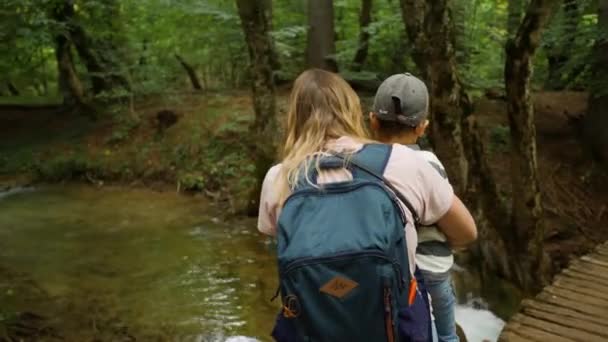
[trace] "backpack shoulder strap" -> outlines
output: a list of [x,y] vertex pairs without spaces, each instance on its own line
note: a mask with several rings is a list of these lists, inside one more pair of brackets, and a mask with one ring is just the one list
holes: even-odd
[[377,180],[378,176],[383,174],[385,170],[392,151],[392,145],[383,144],[379,144],[367,144],[357,153],[353,155],[353,159],[358,163],[365,166],[370,171],[375,174],[370,176],[367,172],[366,175]]
[[[357,169],[369,176],[384,183],[399,199],[408,209],[412,215],[415,227],[420,226],[420,219],[413,206],[406,197],[383,176],[386,167],[392,151],[392,145],[382,144],[367,144],[357,153],[350,157],[346,157],[341,154],[334,154],[339,158],[347,160],[349,164],[353,165]],[[352,175],[355,177],[368,178],[358,172]]]

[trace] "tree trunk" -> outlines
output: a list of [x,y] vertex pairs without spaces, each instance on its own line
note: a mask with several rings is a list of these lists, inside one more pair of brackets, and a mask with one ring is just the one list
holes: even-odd
[[431,3],[425,0],[401,0],[402,14],[414,53],[414,60],[427,80],[432,100],[431,109],[433,127],[431,137],[439,158],[446,165],[450,179],[459,195],[464,199],[476,219],[480,237],[476,249],[483,270],[492,270],[510,279],[511,273],[503,238],[500,232],[507,232],[504,222],[507,215],[505,206],[501,203],[485,152],[485,148],[474,117],[470,115],[473,108],[458,76],[454,44],[454,26],[449,11],[448,0],[439,0]]
[[521,22],[523,10],[525,4],[525,0],[508,0],[508,8],[507,27],[508,39],[513,38],[517,32],[518,29]]
[[368,31],[369,26],[372,20],[372,0],[362,0],[362,5],[359,19],[360,29],[358,48],[354,57],[353,64],[353,71],[361,71],[362,69],[368,54],[369,41],[370,35]]
[[564,78],[564,67],[570,62],[575,41],[578,34],[578,25],[583,13],[579,7],[578,0],[563,0],[563,20],[560,24],[560,34],[559,38],[556,42],[545,47],[547,55],[548,67],[548,74],[545,85],[546,89],[560,90],[564,89],[568,84],[567,82],[568,78]]
[[122,86],[125,90],[130,90],[130,85],[126,78],[117,70],[119,67],[109,62],[109,58],[101,55],[112,52],[107,48],[95,49],[93,46],[99,46],[108,45],[101,42],[93,43],[81,26],[75,24],[70,26],[70,34],[79,56],[85,65],[91,79],[94,94],[98,94],[104,91],[110,91],[117,86]]
[[401,11],[410,42],[413,47],[413,58],[429,87],[431,102],[430,114],[431,120],[431,140],[436,153],[445,165],[449,172],[451,181],[458,193],[463,193],[467,186],[467,179],[468,167],[462,140],[462,120],[470,106],[456,72],[456,60],[454,50],[453,23],[449,14],[448,0],[440,0],[429,2],[422,0],[401,0]]
[[192,85],[195,90],[201,90],[203,89],[200,82],[198,77],[194,68],[185,61],[179,54],[175,54],[175,57],[186,71],[188,75]]
[[584,140],[595,159],[603,163],[605,168],[608,169],[608,115],[606,115],[606,108],[608,108],[608,92],[606,92],[606,85],[608,81],[608,68],[606,68],[608,61],[608,0],[600,0],[598,5],[598,37],[595,44],[592,69],[595,81],[592,85],[589,101],[589,108],[584,120]]
[[11,81],[8,81],[6,82],[7,88],[12,96],[19,96],[20,94],[19,90],[16,87]]
[[540,289],[547,282],[549,264],[543,251],[544,231],[542,216],[541,194],[538,179],[536,144],[536,134],[534,122],[534,109],[530,97],[529,82],[530,84],[532,58],[540,42],[541,31],[549,18],[552,6],[556,0],[532,0],[514,39],[508,40],[506,48],[505,81],[508,105],[507,106],[510,126],[511,142],[512,209],[511,218],[512,231],[507,242],[515,263],[516,279],[519,285],[527,292],[533,292]]
[[309,67],[318,68],[334,72],[338,72],[338,67],[335,58],[335,40],[334,21],[333,4],[332,0],[308,0],[308,25],[307,48],[307,63]]
[[272,58],[273,54],[273,45],[270,35],[272,21],[270,16],[272,4],[271,0],[261,0],[257,1],[245,0],[237,0],[237,6],[249,53],[250,58],[252,82],[252,92],[255,114],[255,119],[250,128],[251,143],[254,147],[254,154],[256,179],[256,185],[250,196],[248,206],[248,214],[257,215],[259,204],[259,195],[261,191],[262,182],[266,173],[274,161],[276,154],[276,136],[278,129],[276,118],[275,86],[273,80]]
[[[67,106],[78,106],[85,103],[84,95],[84,91],[75,69],[73,61],[70,42],[66,35],[66,31],[57,34],[55,38],[55,52],[58,69],[58,75],[59,89],[63,97],[63,103]],[[67,0],[57,6],[53,11],[53,17],[58,22],[66,25],[73,15],[74,11],[74,5],[72,0]]]
[[63,103],[67,106],[77,106],[81,105],[85,102],[84,97],[84,90],[75,70],[71,52],[71,47],[67,38],[62,35],[58,35],[55,39],[55,52],[57,61],[59,77],[58,78],[60,91],[63,96]]
[[456,51],[456,60],[458,65],[465,65],[469,59],[469,52],[468,45],[469,43],[466,30],[466,23],[468,14],[467,11],[467,3],[471,0],[453,0],[451,2],[453,17],[451,18],[454,22],[454,47]]
[[[117,84],[123,86],[126,90],[130,90],[130,85],[126,78],[117,71],[117,66],[110,62],[110,58],[104,57],[104,55],[112,52],[112,45],[107,42],[98,41],[94,42],[88,36],[84,29],[75,19],[74,0],[63,0],[63,21],[66,25],[67,29],[67,37],[76,49],[89,74],[91,80],[93,93],[97,94],[103,91],[109,91]],[[112,7],[112,4],[105,4],[104,7],[108,6]]]

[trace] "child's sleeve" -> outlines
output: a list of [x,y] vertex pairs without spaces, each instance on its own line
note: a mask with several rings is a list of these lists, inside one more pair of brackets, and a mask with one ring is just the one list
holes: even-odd
[[258,219],[258,230],[265,234],[273,236],[276,234],[276,228],[279,211],[279,192],[276,185],[280,169],[280,164],[271,168],[267,173],[264,179],[260,196],[260,203]]
[[448,211],[452,204],[454,195],[452,186],[421,154],[401,145],[394,145],[392,154],[387,165],[385,172],[385,177],[410,201],[421,221],[422,225],[430,225],[434,224]]

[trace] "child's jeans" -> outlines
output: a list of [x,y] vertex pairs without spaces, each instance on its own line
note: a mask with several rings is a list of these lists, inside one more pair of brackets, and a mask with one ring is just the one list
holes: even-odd
[[456,328],[454,307],[456,301],[449,272],[441,273],[435,273],[422,270],[421,271],[424,278],[427,290],[431,298],[431,304],[437,332],[438,342],[458,342],[459,339],[456,333]]

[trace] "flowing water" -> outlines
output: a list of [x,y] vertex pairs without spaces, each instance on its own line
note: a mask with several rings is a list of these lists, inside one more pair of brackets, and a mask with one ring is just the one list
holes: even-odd
[[[253,339],[267,341],[279,303],[269,301],[276,289],[276,273],[272,241],[258,234],[253,220],[229,219],[223,207],[210,205],[198,198],[167,193],[119,188],[97,189],[85,186],[69,185],[0,193],[0,339],[31,324],[30,333],[51,340],[148,340],[216,341]],[[471,341],[494,340],[504,323],[491,312],[505,317],[513,311],[515,301],[499,280],[484,290],[476,277],[467,272],[458,272],[455,276],[460,305],[457,309],[457,318]]]

